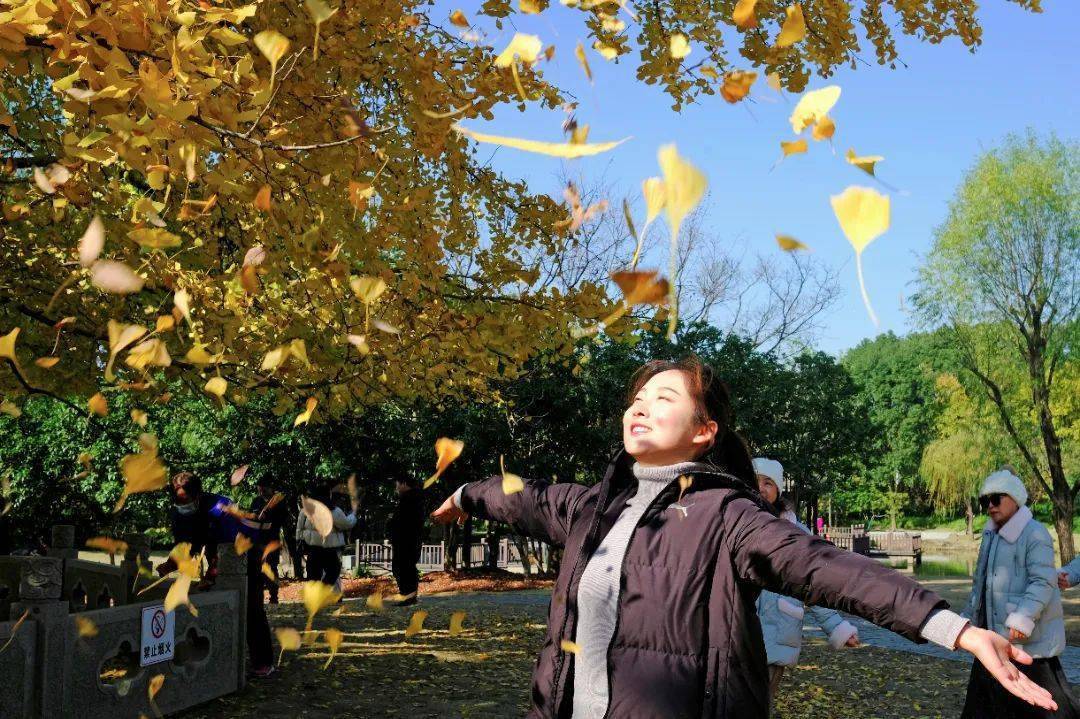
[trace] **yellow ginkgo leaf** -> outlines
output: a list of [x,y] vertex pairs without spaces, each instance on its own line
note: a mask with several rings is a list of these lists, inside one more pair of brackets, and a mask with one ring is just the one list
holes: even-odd
[[754,10],[757,0],[738,0],[733,9],[732,18],[736,26],[741,29],[748,29],[756,27],[758,23]]
[[192,556],[191,551],[192,546],[190,542],[181,542],[174,546],[170,551],[169,558],[173,563],[179,573],[187,576],[192,579],[198,578],[200,572],[201,562],[201,555]]
[[276,582],[277,578],[272,567],[268,563],[264,561],[261,565],[261,572],[268,580],[272,582]]
[[856,266],[863,300],[872,321],[877,325],[877,319],[870,303],[864,280],[861,262],[861,254],[866,247],[890,227],[890,198],[871,188],[850,186],[839,195],[831,196],[831,205],[843,232],[856,253]]
[[445,437],[441,437],[436,441],[435,448],[437,455],[436,473],[426,480],[423,487],[426,489],[437,480],[449,465],[460,455],[464,448],[464,442],[459,440],[455,440]]
[[612,46],[598,40],[593,43],[593,48],[606,60],[610,61],[616,59],[619,55],[618,49]]
[[50,356],[42,357],[35,359],[35,365],[43,369],[49,369],[56,365],[60,361],[60,357]]
[[128,544],[124,541],[102,536],[87,539],[85,546],[89,548],[99,549],[107,553],[111,556],[119,554],[124,554],[128,548]]
[[170,331],[175,328],[176,320],[171,314],[169,315],[162,315],[157,318],[155,326],[155,332],[162,333]]
[[619,141],[600,143],[554,143],[480,133],[455,125],[454,129],[460,134],[471,138],[479,142],[483,142],[550,156],[572,159],[580,157],[596,155],[613,149],[630,138],[625,138]]
[[691,47],[687,38],[683,33],[673,33],[669,39],[669,50],[671,57],[677,60],[681,60],[689,55],[691,51]]
[[277,627],[275,631],[276,638],[281,648],[278,661],[280,663],[285,651],[295,651],[299,650],[302,644],[302,638],[300,632],[294,628],[290,627]]
[[811,250],[808,246],[791,236],[783,234],[776,234],[776,241],[779,247],[786,252],[798,251],[807,251]]
[[510,67],[518,59],[530,64],[535,62],[542,49],[542,42],[538,36],[516,32],[510,43],[494,60],[494,66],[502,68]]
[[148,421],[148,416],[146,412],[137,408],[133,408],[130,412],[130,415],[133,422],[141,427],[145,427]]
[[95,623],[88,618],[75,614],[74,619],[77,629],[77,633],[80,638],[91,638],[97,636],[99,631]]
[[643,195],[646,202],[646,225],[652,222],[659,214],[662,210],[666,201],[665,187],[661,178],[657,177],[650,177],[643,181],[642,186]]
[[331,10],[328,5],[321,0],[305,0],[305,5],[315,25],[315,33],[313,47],[313,59],[317,59],[321,24],[330,18],[337,12],[337,8]]
[[159,366],[164,367],[171,366],[171,358],[168,352],[165,342],[157,338],[151,338],[140,343],[131,349],[125,359],[125,364],[135,369],[142,370],[149,366]]
[[103,417],[107,415],[109,411],[108,403],[107,400],[102,393],[98,392],[89,398],[88,403],[88,408],[90,412],[99,416]]
[[313,397],[309,397],[306,402],[306,409],[295,418],[293,427],[296,427],[302,424],[307,424],[310,420],[318,402],[317,398]]
[[315,499],[308,497],[302,497],[302,508],[304,513],[315,529],[323,538],[327,537],[333,530],[333,516],[331,510],[323,503]]
[[519,0],[519,9],[524,14],[540,14],[543,9],[543,5],[541,4],[541,0]]
[[778,72],[773,72],[766,75],[766,82],[769,87],[778,93],[782,93],[783,90],[780,76]]
[[470,24],[462,10],[458,9],[450,14],[449,18],[451,23],[456,26],[462,28],[468,28]]
[[796,4],[786,8],[786,18],[775,44],[780,48],[788,47],[804,39],[806,32],[806,26],[801,5]]
[[162,249],[180,246],[183,240],[178,236],[163,229],[154,227],[150,228],[145,227],[129,231],[127,237],[141,246],[151,249]]
[[367,596],[365,603],[366,607],[374,611],[380,612],[384,610],[383,594],[377,592]]
[[91,283],[103,291],[114,294],[130,294],[138,292],[143,288],[145,281],[127,265],[121,262],[110,260],[97,260],[90,268]]
[[563,639],[560,643],[560,648],[564,651],[575,654],[578,654],[580,651],[580,645],[570,640]]
[[736,103],[746,97],[757,78],[757,73],[752,71],[736,71],[727,72],[724,76],[724,80],[720,90],[722,98],[731,103]]
[[227,390],[228,385],[227,380],[220,376],[216,376],[209,379],[204,386],[204,391],[217,397],[222,398]]
[[790,117],[792,128],[795,134],[800,134],[808,127],[813,125],[826,116],[836,103],[841,95],[841,88],[836,85],[832,85],[804,93],[796,105]]
[[81,267],[90,267],[98,258],[103,250],[105,238],[104,233],[104,226],[100,216],[95,215],[87,227],[78,245],[79,260]]
[[277,65],[281,58],[288,50],[290,42],[285,36],[274,30],[265,30],[254,36],[254,41],[257,47],[266,59],[270,62],[272,70],[271,75],[270,84],[273,85]]
[[148,697],[151,702],[154,702],[156,696],[159,692],[164,684],[165,678],[164,674],[158,674],[151,678],[148,684]]
[[[271,208],[272,203],[271,198],[271,188],[268,184],[264,184],[257,192],[252,202],[256,209],[267,213]],[[251,266],[251,263],[245,263],[244,267]]]
[[411,637],[423,631],[423,625],[425,620],[428,615],[428,612],[424,610],[418,610],[411,616],[409,624],[405,631],[405,637]]
[[243,534],[238,532],[234,540],[234,550],[238,556],[242,556],[248,552],[253,545],[252,540]]
[[466,616],[466,611],[456,611],[451,614],[449,626],[449,634],[451,637],[459,635],[463,630],[463,622]]
[[114,377],[112,370],[113,364],[117,355],[126,348],[142,337],[148,330],[142,326],[121,323],[110,319],[107,326],[109,341],[109,358],[106,364],[104,374],[106,381],[112,381]]
[[575,49],[575,55],[585,74],[591,84],[593,81],[593,77],[591,69],[587,59],[586,52],[581,42],[578,43]]
[[307,620],[306,629],[310,631],[315,615],[322,609],[334,603],[340,598],[341,594],[335,591],[333,586],[319,581],[305,581],[301,591],[301,597],[307,611]]
[[215,363],[218,358],[206,351],[206,346],[200,343],[196,343],[185,355],[185,361],[195,365],[205,365]]
[[785,157],[795,154],[800,154],[808,152],[808,142],[805,138],[794,141],[781,141],[780,144],[784,158]]
[[167,482],[167,469],[159,460],[156,451],[144,449],[141,453],[126,455],[120,462],[121,473],[125,480],[125,486],[120,499],[114,509],[114,513],[120,511],[129,495],[139,493],[159,490],[165,487]]
[[632,306],[641,304],[656,305],[661,305],[666,302],[669,292],[669,284],[667,280],[658,276],[658,272],[654,270],[646,271],[618,271],[610,273],[611,278],[618,286],[623,293],[625,305]]
[[815,142],[832,138],[835,132],[835,123],[828,115],[821,117],[814,125],[811,134]]
[[328,668],[339,648],[343,640],[344,636],[343,632],[335,628],[330,628],[323,631],[324,640],[330,649],[330,655],[323,668],[324,670]]
[[515,474],[506,472],[504,464],[504,458],[500,454],[500,469],[502,477],[502,489],[505,495],[508,495],[523,491],[524,487],[523,481],[521,477]]
[[350,279],[350,286],[356,296],[362,300],[365,304],[371,304],[378,300],[387,288],[386,282],[382,279],[377,277],[361,276]]
[[190,297],[187,290],[182,289],[175,292],[173,300],[175,307],[180,311],[184,318],[190,322]]
[[858,156],[853,149],[849,149],[846,154],[845,158],[848,163],[857,167],[871,176],[875,176],[876,164],[884,160],[883,156],[878,155],[862,156]]
[[678,256],[678,235],[683,219],[697,206],[704,194],[708,182],[703,173],[680,156],[675,145],[671,144],[661,147],[657,154],[664,182],[665,196],[665,212],[667,216],[670,230],[669,272],[670,278],[668,321],[666,336],[669,340],[674,336],[678,320],[678,309],[676,289],[677,262]]
[[190,602],[189,594],[192,578],[185,574],[179,574],[173,582],[168,591],[163,603],[163,608],[166,613],[174,611],[178,607],[182,605],[187,605],[192,615],[197,616],[198,612]]

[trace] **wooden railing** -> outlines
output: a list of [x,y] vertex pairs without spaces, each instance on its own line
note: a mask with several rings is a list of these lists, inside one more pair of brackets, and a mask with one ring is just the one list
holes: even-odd
[[828,527],[824,538],[840,548],[860,554],[867,555],[870,551],[870,542],[863,526],[856,525],[853,526]]
[[893,557],[910,557],[915,559],[916,563],[921,562],[922,551],[920,534],[897,531],[869,532],[871,554]]

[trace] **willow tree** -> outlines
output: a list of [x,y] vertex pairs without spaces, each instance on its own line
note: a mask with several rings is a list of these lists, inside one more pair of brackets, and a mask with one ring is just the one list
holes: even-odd
[[[104,382],[153,391],[155,371],[179,377],[229,402],[275,387],[284,388],[282,413],[306,397],[333,411],[386,398],[482,393],[492,378],[515,377],[528,357],[542,351],[571,352],[570,324],[603,316],[611,308],[606,287],[596,282],[568,288],[544,280],[536,269],[573,243],[564,206],[492,170],[454,125],[487,118],[503,103],[556,109],[565,95],[542,77],[547,52],[486,47],[476,38],[516,12],[577,12],[590,38],[581,63],[624,59],[642,82],[662,84],[676,107],[714,93],[730,96],[748,69],[771,73],[789,89],[800,90],[812,74],[829,75],[840,63],[854,65],[865,41],[883,65],[897,61],[897,33],[935,42],[954,36],[973,49],[981,40],[974,0],[881,0],[784,6],[775,2],[601,2],[487,1],[475,16],[438,14],[424,1],[211,3],[186,0],[9,0],[0,7],[0,159],[0,203],[5,222],[0,250],[0,331],[0,353],[12,370],[0,378],[13,414],[21,392],[91,395]],[[1038,0],[1019,0],[1019,4],[1037,11]]]

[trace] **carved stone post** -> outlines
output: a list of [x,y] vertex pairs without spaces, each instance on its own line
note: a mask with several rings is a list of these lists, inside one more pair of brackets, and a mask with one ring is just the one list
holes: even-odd
[[255,545],[243,556],[237,555],[232,544],[218,544],[218,575],[215,588],[223,590],[238,590],[237,619],[237,655],[238,659],[237,674],[237,689],[242,689],[246,684],[246,674],[245,665],[247,654],[247,605],[249,588],[248,583],[248,561],[258,561],[262,553],[262,545]]
[[35,715],[47,719],[65,716],[64,699],[68,692],[67,682],[67,656],[68,602],[61,599],[64,560],[57,557],[32,557],[23,566],[20,581],[20,600],[11,606],[11,616],[17,619],[27,612],[27,624],[20,631],[30,630],[36,632],[35,683],[34,699]]
[[48,551],[48,556],[64,559],[78,559],[78,550],[75,546],[75,527],[71,525],[53,525],[51,531],[51,545]]

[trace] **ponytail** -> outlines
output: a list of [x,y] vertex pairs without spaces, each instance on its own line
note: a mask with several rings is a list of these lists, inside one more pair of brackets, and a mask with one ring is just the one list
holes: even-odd
[[757,488],[756,477],[753,467],[751,455],[743,438],[735,431],[721,426],[718,431],[719,438],[701,459],[718,467],[740,480],[756,492]]

